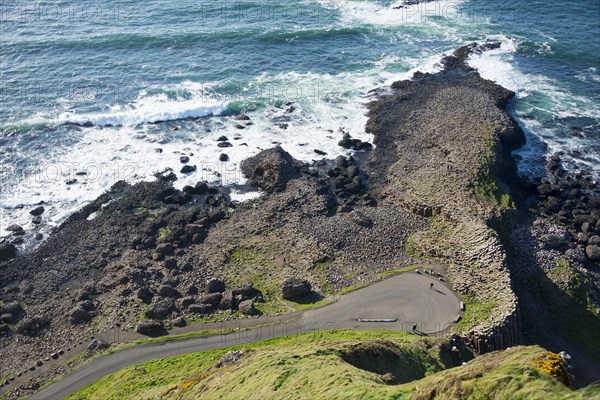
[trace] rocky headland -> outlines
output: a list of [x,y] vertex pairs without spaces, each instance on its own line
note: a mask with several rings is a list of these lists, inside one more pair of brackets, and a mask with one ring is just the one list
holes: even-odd
[[[3,382],[61,350],[90,340],[90,336],[112,329],[150,334],[191,322],[280,314],[294,311],[286,299],[297,297],[316,299],[331,296],[345,288],[379,279],[381,273],[418,264],[442,265],[448,285],[463,297],[466,309],[458,325],[447,328],[480,354],[533,341],[581,355],[591,369],[590,380],[600,367],[586,352],[594,343],[571,343],[568,315],[577,309],[593,324],[598,324],[598,262],[600,255],[599,191],[591,179],[567,173],[556,159],[550,159],[548,178],[538,182],[520,180],[511,152],[526,141],[518,125],[505,110],[514,93],[483,79],[465,63],[470,53],[493,48],[495,44],[464,46],[442,60],[444,70],[435,74],[416,73],[411,80],[395,82],[389,91],[374,92],[375,99],[370,103],[367,130],[374,135],[374,148],[343,133],[339,146],[354,150],[351,156],[304,165],[276,146],[244,161],[240,168],[250,183],[263,191],[262,197],[242,204],[231,201],[227,189],[199,182],[180,191],[173,188],[174,173],[158,173],[156,181],[132,185],[122,182],[71,216],[32,253],[17,256],[14,239],[22,235],[22,229],[13,226],[13,234],[0,245],[0,300],[2,307],[0,348],[4,357],[0,371]],[[15,397],[30,393],[63,369],[47,372],[11,391]],[[549,297],[559,305],[574,292],[573,302],[560,309],[546,307]],[[564,326],[555,341],[544,329]],[[554,320],[536,318],[545,312],[559,316]],[[530,282],[544,275],[544,285]]]

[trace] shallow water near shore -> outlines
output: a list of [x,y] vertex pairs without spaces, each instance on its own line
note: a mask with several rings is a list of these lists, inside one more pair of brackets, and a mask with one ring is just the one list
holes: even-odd
[[[410,77],[415,70],[434,72],[442,55],[473,41],[500,41],[500,49],[473,56],[469,63],[485,77],[517,92],[511,108],[528,136],[528,145],[517,152],[523,174],[541,174],[543,154],[564,150],[572,168],[583,168],[600,175],[600,147],[598,143],[600,124],[600,4],[593,0],[576,2],[540,1],[500,1],[491,6],[483,0],[430,2],[408,7],[393,1],[343,1],[309,0],[293,3],[277,1],[170,2],[153,0],[148,2],[108,1],[100,5],[90,1],[2,5],[0,144],[1,181],[0,186],[0,236],[12,222],[34,229],[29,210],[42,201],[46,204],[45,221],[54,226],[87,201],[92,200],[118,180],[136,181],[152,179],[153,173],[171,167],[178,173],[177,187],[204,179],[225,184],[243,182],[237,166],[242,159],[279,143],[295,157],[305,161],[332,158],[347,151],[337,145],[342,128],[360,140],[373,140],[364,130],[369,90]],[[181,155],[187,155],[197,171],[187,175],[179,173]],[[233,147],[218,148],[216,139],[226,135]],[[240,112],[250,117],[250,122],[233,118]],[[228,154],[228,162],[219,162],[220,153]]]

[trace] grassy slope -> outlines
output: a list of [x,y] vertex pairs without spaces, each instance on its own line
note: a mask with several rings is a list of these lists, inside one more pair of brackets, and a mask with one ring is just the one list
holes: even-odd
[[[346,398],[383,399],[432,398],[452,399],[457,398],[546,398],[591,398],[594,394],[590,388],[586,393],[572,391],[548,375],[535,369],[527,361],[545,352],[539,347],[522,347],[507,351],[487,354],[472,361],[465,366],[444,370],[450,361],[441,340],[427,338],[428,347],[421,337],[394,331],[328,331],[272,340],[233,348],[209,351],[153,361],[127,368],[104,378],[72,395],[68,399],[208,399],[342,399]],[[237,363],[215,368],[221,357],[231,349],[245,349],[242,359]]]

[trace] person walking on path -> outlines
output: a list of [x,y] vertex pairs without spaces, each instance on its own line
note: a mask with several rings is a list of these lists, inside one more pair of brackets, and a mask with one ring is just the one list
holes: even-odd
[[412,326],[412,332],[415,333],[416,333],[417,328],[417,324],[416,324]]
[[434,286],[434,283],[430,283],[430,290],[433,290]]

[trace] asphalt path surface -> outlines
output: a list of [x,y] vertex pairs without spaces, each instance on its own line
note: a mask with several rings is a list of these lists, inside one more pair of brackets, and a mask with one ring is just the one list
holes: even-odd
[[[91,362],[75,370],[56,382],[30,397],[30,399],[50,400],[61,399],[107,375],[129,366],[155,359],[232,346],[302,333],[334,329],[387,329],[411,331],[415,324],[420,334],[434,335],[442,332],[449,327],[460,312],[459,299],[442,283],[430,276],[406,272],[342,296],[340,300],[327,306],[297,314],[296,320],[285,322],[280,324],[258,327],[227,334],[151,343],[124,349],[108,355],[99,357]],[[261,324],[261,319],[257,318],[257,324]],[[360,322],[365,319],[372,322]],[[432,282],[434,287],[430,288]]]

